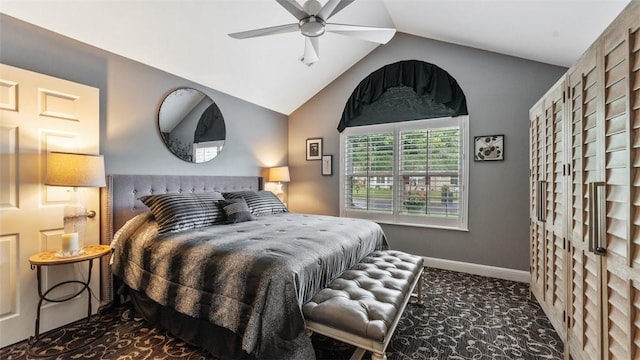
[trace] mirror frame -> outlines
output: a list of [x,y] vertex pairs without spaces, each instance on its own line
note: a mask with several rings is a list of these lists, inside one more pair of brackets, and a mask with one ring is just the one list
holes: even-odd
[[[180,87],[169,92],[163,99],[158,109],[157,124],[159,135],[166,148],[176,157],[186,162],[193,163],[204,163],[212,160],[219,155],[223,148],[226,140],[226,126],[223,115],[219,108],[213,99],[202,91],[189,87]],[[197,143],[196,138],[205,140]],[[172,139],[171,135],[175,132]]]

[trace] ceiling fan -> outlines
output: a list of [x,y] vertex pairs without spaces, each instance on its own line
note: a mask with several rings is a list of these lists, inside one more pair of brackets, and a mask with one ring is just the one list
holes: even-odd
[[318,38],[326,32],[330,32],[353,37],[385,45],[393,36],[396,30],[392,28],[388,28],[341,24],[328,23],[327,20],[353,2],[355,0],[330,0],[323,6],[318,0],[307,0],[302,7],[296,0],[275,0],[297,19],[297,23],[288,24],[228,34],[231,38],[242,39],[286,33],[298,31],[305,36],[305,45],[304,54],[300,61],[309,66],[319,60],[319,47]]

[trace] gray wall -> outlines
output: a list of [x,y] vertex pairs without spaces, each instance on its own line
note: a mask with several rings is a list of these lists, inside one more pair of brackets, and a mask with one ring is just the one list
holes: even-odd
[[[339,215],[339,134],[336,129],[346,101],[360,81],[374,71],[388,64],[403,60],[421,60],[441,67],[456,79],[466,95],[470,119],[470,140],[479,135],[505,134],[505,161],[486,163],[470,161],[469,212],[469,232],[433,229],[407,226],[383,225],[392,248],[424,256],[528,271],[529,263],[528,245],[528,109],[566,72],[564,68],[461,46],[435,41],[400,33],[387,45],[379,47],[289,116],[289,162],[292,181],[289,187],[289,208],[296,212]],[[321,176],[319,161],[305,161],[305,139],[311,137],[323,137],[324,154],[334,154],[334,175],[330,177]]]
[[[0,62],[17,67],[99,88],[100,92],[100,120],[101,124],[100,149],[105,158],[106,172],[116,174],[178,174],[201,175],[259,175],[263,167],[287,164],[287,149],[288,125],[286,116],[145,65],[87,45],[5,15],[0,13]],[[204,164],[191,164],[178,159],[164,146],[157,129],[157,113],[162,99],[176,87],[193,87],[206,93],[215,101],[225,118],[227,130],[227,139],[224,149],[218,157]]]

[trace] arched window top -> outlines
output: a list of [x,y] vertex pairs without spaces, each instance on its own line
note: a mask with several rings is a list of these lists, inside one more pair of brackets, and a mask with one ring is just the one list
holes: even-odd
[[465,95],[455,80],[444,70],[435,65],[416,60],[409,60],[387,65],[373,72],[358,85],[349,98],[346,104],[337,131],[342,132],[346,127],[368,125],[404,121],[468,115]]

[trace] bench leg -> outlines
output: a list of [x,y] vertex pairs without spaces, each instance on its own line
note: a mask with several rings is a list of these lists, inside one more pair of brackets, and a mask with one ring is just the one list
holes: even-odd
[[372,352],[371,360],[387,360],[386,353],[380,353]]
[[366,351],[365,349],[361,348],[356,348],[356,350],[352,355],[350,358],[350,360],[361,360],[364,355]]
[[423,281],[424,271],[423,271],[420,276],[420,278],[418,284],[418,303],[419,305],[423,305],[424,304],[423,297]]

